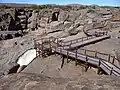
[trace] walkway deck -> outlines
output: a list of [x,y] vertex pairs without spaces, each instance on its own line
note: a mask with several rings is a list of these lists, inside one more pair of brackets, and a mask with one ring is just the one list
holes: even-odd
[[111,37],[109,36],[111,35],[104,35],[100,37],[98,37],[94,36],[81,38],[69,41],[65,42],[64,41],[62,46],[65,48],[63,49],[73,49],[77,47],[85,46],[85,45],[94,43],[99,41],[104,40]]
[[[65,50],[61,48],[56,48],[58,49],[53,48],[53,50],[57,53],[61,54],[67,57],[68,56],[76,60],[82,61],[93,65],[97,67],[99,67],[103,70],[109,75],[120,76],[120,69],[118,65],[117,66],[115,62],[117,62],[115,61],[120,62],[116,59],[114,57],[112,58],[112,56],[110,56],[110,59],[112,59],[112,60],[112,64],[110,60],[106,60],[100,59],[102,58],[93,57],[83,54],[85,55],[83,55],[79,53],[70,51],[69,50]],[[113,59],[114,58],[114,60],[114,61],[113,63]]]
[[[93,43],[99,41],[104,40],[111,37],[109,36],[111,35],[103,35],[99,37],[92,36],[90,37],[79,38],[79,39],[72,40],[65,42],[58,42],[58,38],[56,43],[56,38],[54,38],[42,39],[42,43],[41,45],[40,43],[35,41],[35,47],[38,52],[38,56],[40,56],[40,54],[44,49],[45,51],[45,48],[49,49],[55,52],[55,53],[59,53],[60,55],[65,56],[66,56],[68,60],[68,58],[73,58],[76,62],[81,61],[95,66],[101,69],[107,73],[109,75],[111,75],[120,76],[120,61],[115,58],[116,57],[109,55],[111,54],[106,54],[94,51],[87,50],[83,50],[86,52],[82,53],[78,53],[78,51],[77,53],[78,47],[83,46],[87,44]],[[94,56],[87,55],[87,52],[93,52],[94,54]],[[100,55],[104,55],[108,58],[104,59],[103,57],[98,57],[99,53]],[[76,49],[76,52],[70,51],[70,49]],[[47,40],[48,45],[47,43],[46,45],[43,41]],[[62,66],[64,63],[63,58],[62,62]]]

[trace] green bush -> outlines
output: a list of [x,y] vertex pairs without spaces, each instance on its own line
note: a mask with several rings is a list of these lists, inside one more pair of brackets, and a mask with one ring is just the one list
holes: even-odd
[[0,5],[0,8],[6,8],[4,9],[8,8],[12,8],[10,6],[6,5]]
[[51,5],[47,4],[49,5],[26,5],[25,8],[29,8],[40,9],[44,9],[49,8],[50,9],[55,8],[68,9],[72,9],[72,7],[71,6],[67,6],[57,5]]
[[89,6],[82,5],[81,4],[80,9],[85,9]]

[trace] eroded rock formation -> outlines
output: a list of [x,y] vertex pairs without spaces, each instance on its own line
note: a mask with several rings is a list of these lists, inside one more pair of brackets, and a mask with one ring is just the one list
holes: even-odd
[[120,88],[120,78],[116,77],[108,76],[91,76],[93,77],[89,76],[90,77],[81,76],[76,80],[72,80],[68,78],[53,78],[40,75],[34,74],[25,73],[22,73],[18,74],[13,74],[5,76],[4,77],[0,79],[0,84],[1,82],[0,86],[1,90],[30,90],[51,90],[49,89],[54,90],[119,90]]

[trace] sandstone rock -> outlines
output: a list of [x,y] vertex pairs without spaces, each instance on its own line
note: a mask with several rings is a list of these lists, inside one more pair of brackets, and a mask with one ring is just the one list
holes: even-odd
[[88,16],[86,17],[92,18],[99,17],[99,15],[96,11],[92,10],[88,10],[86,15]]
[[112,18],[112,14],[108,15],[104,15],[103,18],[111,19]]
[[61,11],[58,18],[58,21],[64,21],[68,20],[69,16],[67,11]]
[[106,9],[100,8],[100,10],[98,12],[99,14],[104,15],[108,15],[112,14],[111,11],[107,11]]
[[118,14],[113,15],[112,20],[115,21],[120,21],[120,13],[116,13]]
[[87,30],[85,31],[93,29],[93,23],[89,24],[85,24],[84,26],[84,30]]
[[114,21],[116,22],[111,22],[112,28],[115,28],[120,27],[120,22],[118,21]]
[[29,23],[30,21],[30,24],[28,24],[28,28],[32,30],[35,30],[37,27],[37,14],[34,10],[32,14],[32,15],[28,20]]
[[[67,30],[66,30],[69,34],[70,35],[75,35],[80,31],[82,30],[78,30],[81,28],[79,28],[80,24],[78,24],[80,23],[76,24],[73,26],[72,26]],[[78,28],[78,29],[77,30],[77,28]]]
[[61,22],[57,21],[53,21],[55,22],[51,22],[49,25],[50,29],[48,27],[47,33],[60,31],[64,30],[64,25],[62,21]]
[[82,32],[84,28],[84,26],[80,26],[77,28],[75,29],[79,32]]
[[73,22],[78,18],[79,15],[80,17],[80,12],[78,11],[72,11],[72,10],[68,13],[69,15],[67,20]]
[[52,89],[53,90],[119,90],[120,86],[119,83],[120,85],[120,79],[119,77],[105,76],[91,76],[93,77],[86,76],[88,77],[84,76],[80,76],[77,80],[72,80],[68,78],[53,78],[49,77],[36,74],[22,73],[18,73],[20,74],[13,74],[5,76],[4,77],[0,79],[0,88],[3,90],[44,90],[42,89],[48,90]]
[[[19,57],[21,55],[27,50],[31,48],[34,48],[34,43],[32,38],[34,37],[32,37],[28,36],[30,37],[25,36],[25,37],[11,40],[2,42],[1,40],[2,43],[0,45],[0,57],[1,55],[0,60],[0,71],[1,75],[4,75],[4,73],[8,74],[10,70],[14,67],[17,67],[17,64],[16,64]],[[14,42],[17,42],[17,45],[14,44]],[[23,43],[23,45],[20,44]],[[7,70],[8,73],[6,73]]]
[[73,23],[68,21],[65,21],[64,24],[64,29],[66,30],[71,27]]
[[100,22],[102,23],[95,23],[93,24],[93,28],[97,29],[98,28],[104,28],[104,22]]

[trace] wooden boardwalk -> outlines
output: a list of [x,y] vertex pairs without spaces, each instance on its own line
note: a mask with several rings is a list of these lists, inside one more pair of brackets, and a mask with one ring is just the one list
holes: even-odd
[[120,66],[116,63],[119,63],[120,61],[115,58],[115,57],[108,54],[105,55],[109,58],[105,59],[107,60],[97,57],[98,54],[104,55],[103,54],[98,52],[88,50],[90,51],[88,52],[94,52],[94,55],[96,56],[90,56],[86,54],[88,51],[86,49],[84,54],[78,53],[76,52],[78,51],[74,52],[67,50],[65,50],[61,48],[56,48],[58,49],[53,48],[53,50],[57,53],[58,53],[67,57],[70,57],[77,61],[82,61],[88,64],[90,64],[97,67],[102,69],[103,70],[109,75],[120,76]]
[[[68,58],[73,58],[75,60],[76,64],[81,61],[81,62],[85,62],[87,66],[88,65],[91,65],[96,67],[105,72],[109,75],[120,76],[120,61],[113,56],[109,55],[111,54],[106,54],[94,51],[88,50],[83,49],[84,53],[78,53],[78,47],[88,44],[96,42],[102,40],[109,38],[111,37],[108,35],[103,35],[99,37],[92,36],[90,37],[79,38],[79,39],[72,40],[65,42],[58,42],[60,41],[56,38],[50,37],[52,38],[47,38],[41,39],[42,41],[42,43],[35,41],[35,48],[37,52],[37,56],[39,56],[49,52],[52,52],[57,53],[63,56],[61,67],[63,67],[64,61],[64,57],[66,57],[68,62]],[[93,55],[92,56],[87,54],[87,53],[91,53],[92,51]],[[75,51],[71,51],[70,49],[75,49]],[[80,50],[82,50],[81,48]],[[105,57],[107,58],[104,58]]]
[[73,48],[84,46],[88,44],[94,43],[99,41],[104,40],[111,37],[109,36],[111,35],[104,35],[99,37],[93,36],[80,38],[74,40],[66,41],[68,42],[63,42],[62,47],[65,49],[75,49]]

